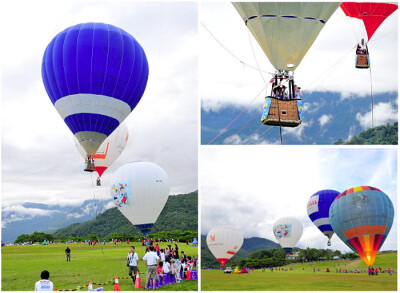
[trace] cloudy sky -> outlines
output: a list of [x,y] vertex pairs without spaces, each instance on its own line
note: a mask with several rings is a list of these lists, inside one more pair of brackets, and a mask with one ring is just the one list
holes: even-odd
[[[201,16],[199,29],[201,46],[200,55],[200,74],[202,107],[205,111],[210,109],[217,110],[222,106],[232,104],[242,107],[248,104],[261,92],[252,106],[261,108],[266,92],[262,90],[271,78],[270,74],[265,73],[261,75],[259,71],[243,64],[244,63],[267,72],[274,72],[274,69],[233,6],[228,2],[221,2],[215,3],[205,2],[200,5]],[[312,100],[307,100],[307,92],[320,91],[330,91],[340,93],[340,98],[365,98],[370,99],[370,75],[369,70],[354,69],[355,47],[362,34],[362,21],[346,17],[340,7],[331,17],[323,29],[295,72],[296,83],[300,85],[305,93],[302,100],[308,104],[308,110],[312,111]],[[398,48],[397,31],[398,11],[396,11],[380,26],[370,41],[369,48],[372,67],[372,82],[374,94],[386,92],[397,92],[398,70]],[[381,124],[393,120],[393,113],[397,118],[397,104],[390,103],[377,105],[374,113],[376,124]],[[370,112],[365,119],[370,121]],[[363,127],[361,118],[360,123]]]
[[[276,147],[250,146],[231,146],[227,147],[205,147],[201,149],[201,163],[200,168],[201,184],[200,191],[202,196],[201,203],[202,223],[201,232],[205,235],[212,227],[220,225],[230,225],[238,227],[243,233],[246,238],[256,236],[276,241],[272,231],[273,222],[282,217],[289,216],[297,218],[303,225],[303,234],[297,246],[301,248],[312,247],[326,249],[326,238],[314,225],[308,217],[306,206],[310,196],[319,190],[332,189],[342,192],[352,187],[363,185],[377,187],[386,193],[392,201],[395,208],[395,220],[390,233],[382,249],[397,249],[397,150],[393,148],[321,148],[310,146],[304,147],[282,146]],[[331,249],[349,250],[336,235],[332,239]]]
[[197,2],[75,1],[35,1],[24,0],[1,2],[2,59],[1,65],[2,183],[2,206],[24,202],[32,202],[68,204],[80,204],[85,199],[93,199],[92,174],[83,171],[84,163],[74,144],[72,134],[52,105],[43,85],[41,75],[42,56],[47,45],[57,33],[72,25],[87,22],[101,22],[115,25],[132,34],[145,50],[150,68],[148,84],[142,100],[126,120],[130,133],[130,139],[124,152],[103,176],[103,187],[94,189],[96,198],[105,199],[110,197],[108,185],[112,174],[119,166],[134,160],[145,160],[154,162],[164,168],[169,175],[171,186],[170,194],[188,193],[197,189],[198,105],[197,73],[198,69],[197,56]]

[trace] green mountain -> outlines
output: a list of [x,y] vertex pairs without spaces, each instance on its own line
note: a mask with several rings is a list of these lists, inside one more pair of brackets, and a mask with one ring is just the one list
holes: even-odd
[[[248,238],[244,239],[243,245],[237,254],[233,256],[227,264],[228,267],[231,263],[235,263],[235,261],[240,259],[249,257],[250,253],[261,250],[266,250],[280,248],[280,245],[270,240],[263,238],[257,237]],[[202,267],[213,268],[219,268],[220,264],[212,254],[210,250],[208,249],[206,241],[206,236],[202,235],[201,238],[201,263]]]
[[[188,194],[171,195],[160,215],[151,232],[180,230],[183,231],[197,231],[198,223],[198,192],[195,191]],[[142,235],[140,231],[131,224],[115,207],[105,211],[94,218],[88,221],[80,223],[76,223],[55,231],[53,234],[56,237],[69,236],[78,237],[86,237],[94,234],[98,237],[102,238],[111,235],[112,233],[136,235]]]
[[368,130],[363,131],[357,136],[352,137],[351,139],[347,140],[340,139],[333,144],[338,145],[374,145],[379,144],[394,145],[398,145],[398,122],[394,122],[393,126],[388,123],[388,124],[375,127],[367,129]]

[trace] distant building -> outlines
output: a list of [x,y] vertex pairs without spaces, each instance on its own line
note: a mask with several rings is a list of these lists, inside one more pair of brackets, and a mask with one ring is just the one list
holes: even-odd
[[295,252],[291,253],[293,254],[289,254],[285,257],[290,260],[294,260],[299,258],[299,252],[297,251]]

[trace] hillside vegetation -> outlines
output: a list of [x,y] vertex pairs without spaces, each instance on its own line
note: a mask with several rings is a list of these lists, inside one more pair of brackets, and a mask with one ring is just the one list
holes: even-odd
[[[153,233],[161,231],[172,231],[176,230],[187,231],[197,231],[198,215],[198,193],[197,191],[190,193],[170,196],[165,206],[151,232]],[[100,238],[109,236],[113,233],[135,235],[142,235],[142,233],[136,228],[119,212],[117,208],[112,208],[100,214],[91,220],[82,223],[78,223],[70,225],[61,229],[56,230],[53,234],[56,237],[68,236],[79,237],[85,237],[91,235],[95,235]]]
[[389,145],[398,145],[398,123],[396,122],[392,125],[388,124],[370,128],[366,130],[361,132],[358,136],[354,136],[347,140],[340,139],[333,144],[338,145],[374,145],[378,144]]

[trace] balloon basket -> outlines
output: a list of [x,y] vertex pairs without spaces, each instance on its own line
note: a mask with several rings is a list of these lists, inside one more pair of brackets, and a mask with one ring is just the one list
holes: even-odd
[[280,100],[274,97],[267,97],[264,104],[264,111],[261,120],[264,125],[280,126],[285,127],[295,127],[299,126],[302,122],[300,118],[299,109],[302,105],[301,100]]
[[362,69],[366,69],[370,68],[369,54],[359,54],[357,55],[356,56],[356,68]]

